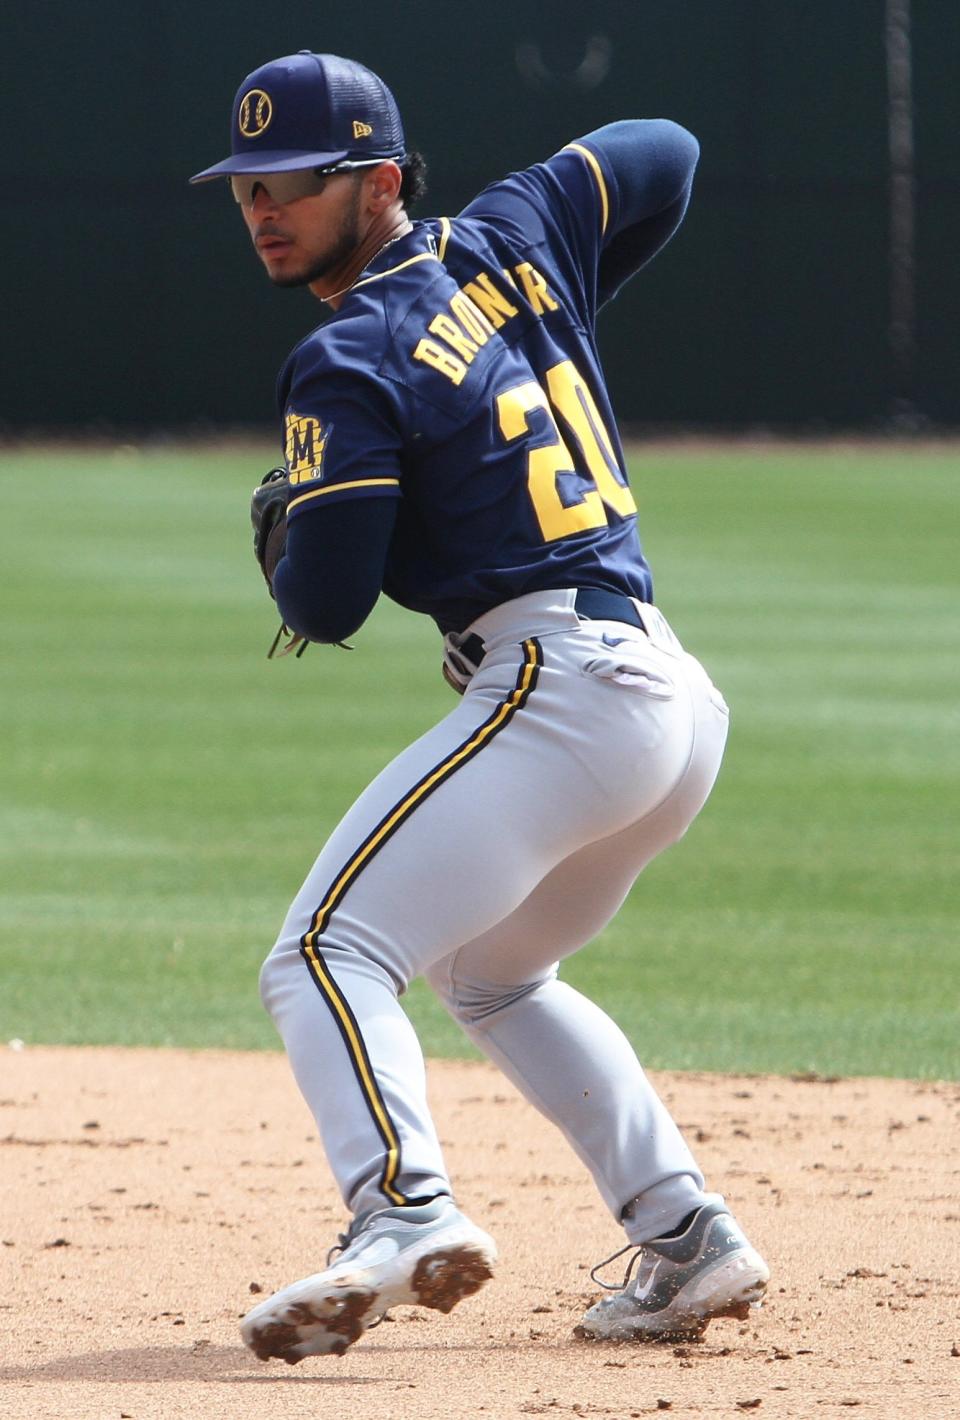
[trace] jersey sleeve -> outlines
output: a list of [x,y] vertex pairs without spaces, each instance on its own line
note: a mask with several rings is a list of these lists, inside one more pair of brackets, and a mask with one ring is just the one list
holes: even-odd
[[295,518],[288,529],[284,555],[276,568],[273,590],[282,619],[291,630],[316,643],[337,643],[354,634],[370,614],[381,592],[398,505],[396,499],[380,498],[372,502],[348,497],[326,507],[323,516]]
[[401,439],[386,390],[373,378],[364,379],[352,370],[349,380],[337,372],[328,358],[317,363],[295,351],[289,367],[282,373],[280,385],[285,460],[291,485],[286,515],[291,522],[315,510],[344,500],[377,497],[399,498],[401,494]]

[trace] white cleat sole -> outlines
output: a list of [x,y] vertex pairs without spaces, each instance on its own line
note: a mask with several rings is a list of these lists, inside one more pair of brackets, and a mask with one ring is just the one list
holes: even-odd
[[366,1267],[354,1263],[333,1267],[284,1288],[250,1311],[241,1324],[242,1339],[261,1361],[277,1357],[292,1365],[313,1354],[343,1354],[369,1326],[394,1305],[417,1305],[447,1313],[464,1298],[478,1291],[492,1276],[497,1251],[491,1239],[473,1227],[452,1227],[407,1247],[389,1259],[377,1261]]

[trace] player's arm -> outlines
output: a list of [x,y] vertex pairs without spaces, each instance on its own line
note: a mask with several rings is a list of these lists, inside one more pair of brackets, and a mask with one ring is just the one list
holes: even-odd
[[470,203],[462,215],[490,221],[510,232],[519,245],[545,246],[557,273],[569,273],[568,292],[582,292],[586,302],[585,316],[592,321],[598,306],[613,296],[622,284],[664,246],[681,222],[688,202],[700,145],[691,133],[671,120],[619,120],[576,139],[547,160],[492,184]]
[[323,643],[338,643],[354,635],[372,611],[382,589],[387,556],[396,517],[397,501],[389,498],[345,499],[288,523],[285,555],[277,565],[273,587],[280,615],[289,629],[308,640]]
[[598,305],[611,298],[625,281],[649,261],[670,240],[683,219],[689,201],[699,148],[696,138],[680,125],[665,119],[619,121],[592,132],[566,150],[581,156],[589,168],[599,198],[600,252],[597,273]]
[[369,615],[380,593],[400,495],[399,435],[384,388],[374,379],[362,381],[333,367],[331,358],[306,346],[280,376],[281,400],[284,415],[285,453],[290,482],[286,512],[285,552],[275,568],[272,588],[282,620],[290,630],[314,642],[334,643],[353,635]]

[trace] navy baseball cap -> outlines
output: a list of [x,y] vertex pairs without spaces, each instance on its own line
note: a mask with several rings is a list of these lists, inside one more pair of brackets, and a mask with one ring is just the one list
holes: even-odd
[[195,183],[233,174],[279,172],[330,165],[346,160],[402,160],[405,156],[405,140],[399,111],[390,90],[377,75],[356,61],[306,50],[268,62],[248,75],[236,93],[231,120],[231,156],[189,178]]

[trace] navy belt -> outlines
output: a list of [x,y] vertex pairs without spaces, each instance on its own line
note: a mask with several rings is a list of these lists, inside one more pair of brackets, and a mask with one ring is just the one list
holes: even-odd
[[[579,618],[593,620],[607,620],[624,622],[646,631],[642,618],[633,601],[623,594],[592,588],[577,589],[574,602],[574,609]],[[475,666],[479,666],[485,654],[485,646],[481,637],[472,633],[457,649]]]

